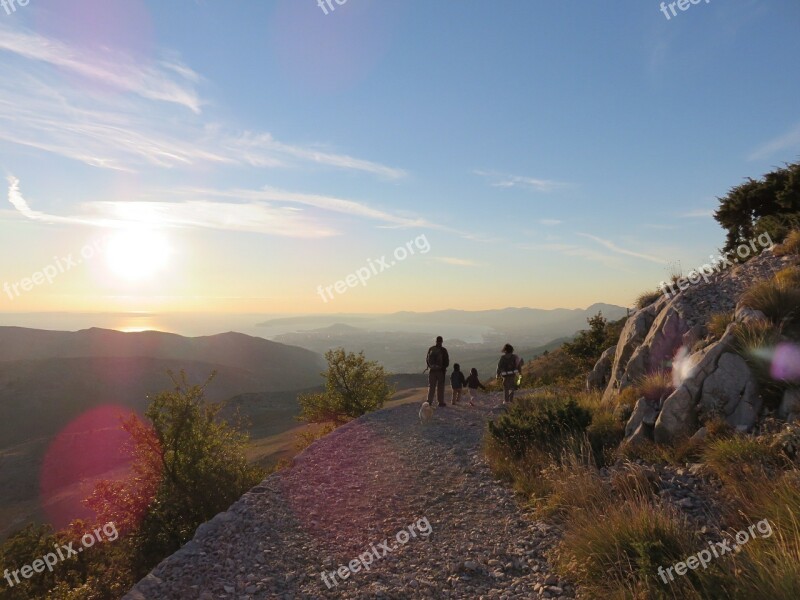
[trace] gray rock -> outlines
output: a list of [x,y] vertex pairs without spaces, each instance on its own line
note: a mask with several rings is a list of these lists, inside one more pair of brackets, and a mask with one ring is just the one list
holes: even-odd
[[636,350],[644,341],[656,316],[656,310],[661,304],[661,300],[633,314],[626,322],[621,333],[616,349],[610,377],[608,385],[604,393],[603,400],[608,401],[621,390],[620,385],[629,361]]
[[640,398],[637,402],[635,406],[632,414],[626,425],[625,432],[626,439],[631,437],[639,428],[642,422],[651,427],[654,425],[658,415],[658,411],[649,401],[644,398]]
[[706,414],[722,414],[730,425],[741,431],[749,431],[756,423],[762,402],[759,394],[756,380],[745,361],[739,356],[729,352],[721,355],[718,361],[716,370],[705,379],[699,400],[700,408]]
[[600,390],[605,389],[610,379],[613,362],[617,347],[616,345],[605,350],[595,365],[593,369],[587,377],[586,384],[587,391]]
[[790,388],[785,390],[782,401],[778,410],[778,414],[780,417],[789,421],[790,415],[795,415],[800,414],[800,388]]

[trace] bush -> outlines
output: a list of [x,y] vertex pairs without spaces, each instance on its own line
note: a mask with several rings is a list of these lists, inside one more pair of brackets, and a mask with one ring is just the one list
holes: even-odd
[[495,421],[490,421],[488,425],[489,433],[502,445],[506,446],[514,458],[521,458],[531,449],[558,454],[568,442],[567,438],[576,434],[582,434],[591,423],[591,413],[572,398],[564,400],[553,395],[542,394],[529,397],[521,397],[510,410]]
[[393,395],[394,389],[389,383],[384,368],[374,361],[367,361],[363,353],[345,353],[343,348],[327,351],[325,357],[328,363],[328,369],[323,375],[326,379],[326,387],[323,393],[302,394],[297,397],[301,408],[300,420],[310,423],[333,423],[337,425],[343,424],[364,414],[382,407]]

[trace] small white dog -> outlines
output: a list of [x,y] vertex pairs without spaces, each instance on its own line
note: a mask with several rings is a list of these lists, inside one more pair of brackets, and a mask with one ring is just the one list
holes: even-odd
[[429,402],[425,401],[422,405],[419,412],[419,418],[422,423],[426,423],[432,418],[434,410],[431,406]]

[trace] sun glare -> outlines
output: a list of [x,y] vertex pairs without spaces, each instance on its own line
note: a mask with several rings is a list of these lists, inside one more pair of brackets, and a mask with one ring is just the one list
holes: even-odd
[[106,249],[106,263],[114,275],[127,280],[141,280],[151,277],[166,266],[170,252],[170,247],[165,237],[162,233],[149,230],[133,229],[112,234]]

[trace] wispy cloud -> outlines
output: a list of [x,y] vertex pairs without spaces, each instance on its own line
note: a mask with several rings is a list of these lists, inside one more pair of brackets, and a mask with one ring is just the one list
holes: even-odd
[[800,152],[800,122],[786,132],[766,142],[758,147],[748,156],[748,160],[761,160],[769,158],[779,153],[789,151]]
[[477,267],[481,265],[481,263],[472,260],[453,257],[432,257],[433,260],[444,263],[445,264],[464,267]]
[[379,228],[428,229],[448,232],[469,239],[480,239],[478,236],[429,221],[419,216],[389,212],[355,200],[319,194],[293,192],[270,187],[259,189],[221,189],[188,187],[152,190],[147,194],[154,200],[86,201],[78,206],[77,215],[55,215],[33,210],[22,194],[19,181],[14,177],[9,177],[8,200],[17,212],[28,219],[51,223],[63,223],[111,228],[131,226],[209,228],[223,230],[258,232],[267,234],[297,237],[324,237],[342,234],[339,230],[323,224],[327,221],[325,213],[334,213],[373,222]]
[[132,93],[147,99],[177,104],[187,108],[196,113],[201,112],[201,101],[194,86],[201,78],[185,65],[174,63],[163,63],[150,66],[139,66],[125,55],[108,53],[87,55],[65,43],[29,31],[19,30],[0,24],[0,50],[14,54],[21,58],[55,67],[118,90]]
[[0,63],[0,140],[58,155],[99,168],[136,172],[152,167],[163,168],[234,165],[261,168],[282,168],[314,165],[355,172],[361,172],[392,180],[404,177],[406,171],[310,144],[294,144],[278,140],[266,132],[238,132],[236,126],[209,121],[200,112],[205,103],[197,88],[203,81],[201,76],[175,59],[141,66],[125,55],[91,55],[62,42],[27,31],[17,31],[0,22],[0,55],[6,55]]
[[509,188],[521,188],[533,190],[539,192],[548,192],[571,184],[551,180],[534,178],[501,173],[494,171],[475,170],[475,174],[490,180],[490,184],[494,187]]
[[540,218],[539,223],[546,226],[555,226],[561,224],[562,222],[561,220],[553,219],[541,219]]
[[589,239],[618,254],[629,256],[663,265],[664,261],[663,258],[661,258],[647,254],[630,250],[619,246],[613,242],[590,234],[582,233],[576,233],[580,236]]

